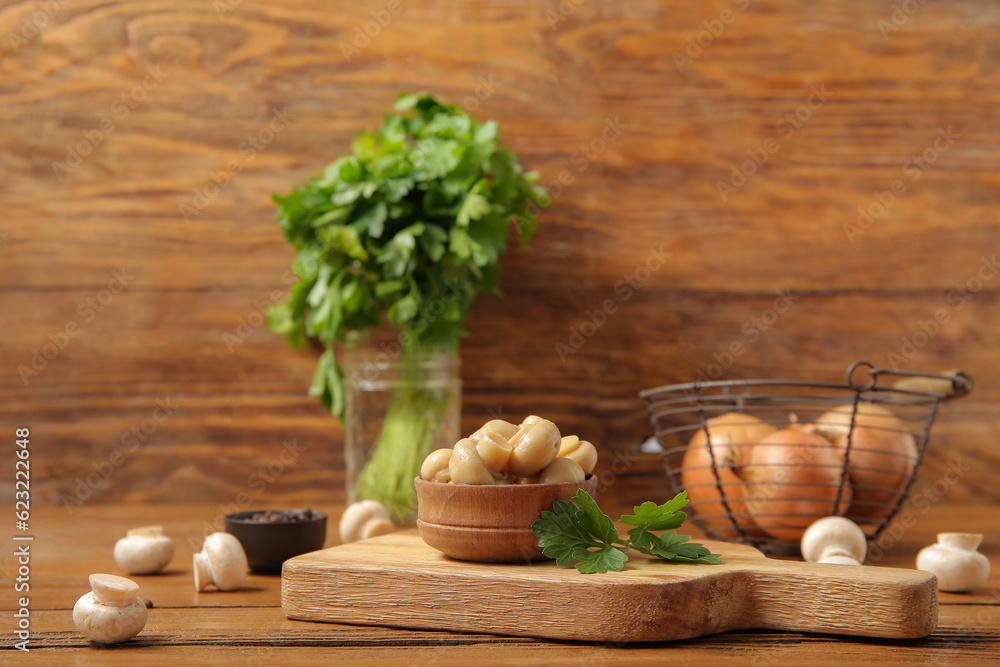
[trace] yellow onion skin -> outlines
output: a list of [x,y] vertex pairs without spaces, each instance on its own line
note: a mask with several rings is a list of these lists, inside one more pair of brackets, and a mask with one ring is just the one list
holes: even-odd
[[740,474],[745,483],[746,507],[756,524],[770,537],[797,542],[808,526],[818,519],[834,514],[843,515],[848,509],[852,495],[851,481],[845,479],[839,503],[834,507],[842,477],[843,455],[823,436],[796,428],[790,428],[773,432],[751,448]]
[[[727,514],[724,498],[738,526],[748,535],[761,536],[762,532],[756,529],[744,502],[744,486],[737,472],[744,463],[752,444],[776,430],[752,414],[728,413],[707,420],[712,447],[710,452],[704,428],[700,429],[692,436],[681,463],[681,483],[688,494],[690,510],[706,528],[722,534],[722,536],[735,538],[739,535]],[[711,465],[714,457],[718,479]],[[723,495],[718,494],[720,484]]]
[[[853,502],[847,513],[853,520],[877,522],[887,518],[900,497],[916,463],[917,455],[916,441],[900,419],[882,405],[858,404],[849,457],[849,476],[854,487]],[[842,405],[822,415],[812,428],[828,439],[841,454],[846,450],[853,405]]]
[[[759,442],[764,437],[774,432],[775,428],[757,417],[747,414],[731,412],[707,420],[708,432],[711,438],[712,452],[716,465],[729,465],[737,468],[743,464],[750,449],[749,445]],[[703,428],[699,428],[692,437],[689,443],[687,453],[699,448],[706,450],[708,438]]]

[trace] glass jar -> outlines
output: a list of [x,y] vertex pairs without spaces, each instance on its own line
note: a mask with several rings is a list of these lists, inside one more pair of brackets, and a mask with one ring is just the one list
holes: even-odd
[[416,497],[414,478],[419,475],[422,462],[435,449],[452,447],[460,436],[461,387],[459,358],[443,353],[411,353],[398,345],[384,344],[346,352],[342,361],[346,396],[345,431],[346,484],[349,503],[371,498],[385,504],[397,523],[414,524],[416,515]]

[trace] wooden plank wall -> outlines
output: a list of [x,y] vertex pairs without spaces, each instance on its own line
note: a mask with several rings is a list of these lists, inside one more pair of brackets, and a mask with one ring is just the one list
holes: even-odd
[[[32,428],[35,502],[212,501],[230,505],[241,494],[256,507],[341,492],[342,432],[306,394],[315,354],[292,350],[261,325],[260,310],[284,293],[291,254],[276,226],[270,193],[287,191],[344,151],[355,129],[374,126],[401,90],[430,90],[500,123],[506,144],[553,186],[554,202],[530,248],[505,258],[504,298],[484,296],[474,305],[464,346],[464,426],[471,430],[493,411],[518,416],[538,412],[602,445],[606,462],[652,433],[637,391],[722,370],[726,378],[787,377],[837,381],[858,358],[912,370],[967,369],[978,381],[972,395],[943,409],[919,484],[951,503],[999,502],[1000,278],[996,261],[1000,239],[1000,41],[1000,1],[851,0],[822,6],[784,0],[490,2],[250,0],[6,1],[0,3],[0,431],[12,441],[15,426]],[[612,492],[620,501],[661,491],[665,478],[655,457],[639,457]],[[962,470],[958,483],[939,483],[956,464]],[[780,292],[790,305],[771,312]]]

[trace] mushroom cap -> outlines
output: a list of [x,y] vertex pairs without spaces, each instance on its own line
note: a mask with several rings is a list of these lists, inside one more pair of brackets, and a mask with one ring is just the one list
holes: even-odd
[[508,440],[514,436],[519,430],[518,426],[501,419],[494,419],[487,422],[468,437],[473,441],[477,442],[488,432],[492,431],[500,434],[503,438]]
[[148,615],[148,610],[145,605],[135,594],[138,590],[138,585],[131,580],[113,575],[101,574],[92,574],[89,579],[93,590],[80,597],[76,602],[73,609],[73,621],[79,631],[93,641],[101,643],[115,643],[127,640],[135,636],[144,628]]
[[528,426],[532,425],[543,419],[537,415],[529,415],[523,420],[519,426],[519,429]]
[[339,525],[339,531],[341,540],[344,544],[363,539],[363,528],[370,520],[379,519],[391,522],[391,517],[389,512],[383,504],[375,500],[366,499],[353,503],[342,514]]
[[509,466],[511,473],[516,476],[525,477],[537,474],[552,462],[557,456],[562,441],[562,437],[558,429],[552,421],[540,419],[529,425],[525,423],[514,437],[510,441],[513,446],[513,450],[510,457]]
[[420,476],[426,481],[441,482],[446,483],[450,481],[449,463],[453,450],[450,448],[442,448],[434,451],[426,457],[422,464]]
[[476,449],[482,460],[494,477],[502,474],[508,463],[512,453],[512,446],[506,437],[495,431],[487,431],[481,434],[480,438],[476,443]]
[[586,476],[582,467],[575,460],[565,457],[560,457],[555,459],[545,468],[541,472],[538,477],[538,483],[544,484],[548,483],[583,482]]
[[858,562],[863,562],[867,551],[867,540],[862,529],[850,519],[838,516],[829,516],[813,522],[806,530],[801,539],[801,551],[804,559],[809,562],[828,561],[830,556],[847,556]]
[[571,459],[577,462],[586,474],[592,473],[596,465],[598,458],[598,454],[594,445],[587,441],[582,441],[576,436],[563,436],[558,453],[558,457],[563,457]]
[[174,545],[172,540],[162,534],[162,528],[158,526],[151,526],[129,530],[126,537],[118,540],[115,545],[113,553],[115,562],[130,574],[152,574],[160,572],[167,566],[174,556]]
[[207,537],[200,553],[194,554],[193,559],[196,591],[202,591],[210,584],[214,584],[220,591],[231,591],[241,587],[246,578],[249,567],[245,552],[239,540],[231,534],[223,532],[216,532]]
[[491,485],[497,483],[497,477],[487,466],[479,452],[477,444],[470,439],[466,438],[459,441],[455,444],[449,463],[449,474],[453,483],[462,484]]

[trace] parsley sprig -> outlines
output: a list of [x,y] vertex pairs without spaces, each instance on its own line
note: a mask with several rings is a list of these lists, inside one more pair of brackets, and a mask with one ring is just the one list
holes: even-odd
[[625,552],[630,548],[668,562],[718,564],[722,562],[720,555],[711,553],[703,544],[689,542],[690,536],[677,534],[673,529],[681,527],[687,515],[681,510],[688,502],[686,491],[682,492],[663,505],[647,502],[633,508],[634,514],[621,516],[621,522],[635,526],[627,531],[628,540],[622,539],[610,517],[602,512],[593,498],[582,488],[571,501],[555,500],[551,511],[543,511],[541,518],[532,523],[532,529],[544,554],[563,566],[575,564],[576,569],[585,574],[622,570],[628,558]]

